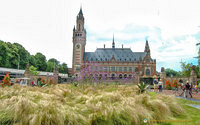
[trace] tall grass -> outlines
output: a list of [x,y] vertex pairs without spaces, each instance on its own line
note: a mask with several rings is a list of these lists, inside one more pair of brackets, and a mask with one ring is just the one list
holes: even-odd
[[135,94],[138,90],[137,86],[133,86],[123,85],[120,86],[110,85],[109,86],[101,85],[94,86],[85,84],[86,85],[79,85],[77,88],[72,85],[54,85],[46,87],[38,88],[40,87],[23,87],[16,85],[9,87],[0,88],[0,124],[18,124],[23,125],[27,124],[32,125],[73,125],[99,125],[106,124],[104,125],[115,124],[117,125],[122,124],[126,125],[133,124],[143,124],[143,119],[163,120],[171,118],[182,113],[183,109],[179,106],[174,97],[162,95],[154,96],[153,98],[147,94]]

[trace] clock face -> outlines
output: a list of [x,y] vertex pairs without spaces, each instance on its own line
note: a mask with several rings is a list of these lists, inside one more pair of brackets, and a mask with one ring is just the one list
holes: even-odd
[[78,43],[76,46],[76,49],[80,49],[80,45]]

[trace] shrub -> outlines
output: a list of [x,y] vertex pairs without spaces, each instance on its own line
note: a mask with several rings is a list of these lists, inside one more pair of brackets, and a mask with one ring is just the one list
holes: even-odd
[[11,86],[11,82],[9,73],[6,73],[6,74],[3,79],[2,81],[4,82],[1,84],[2,87],[7,86]]
[[146,92],[146,90],[148,87],[148,85],[143,82],[139,84],[137,84],[137,85],[139,89],[138,93],[142,93]]
[[166,80],[166,89],[167,89],[171,90],[172,88],[172,83],[168,80]]
[[178,88],[178,81],[177,80],[173,80],[173,85],[172,85],[174,88]]

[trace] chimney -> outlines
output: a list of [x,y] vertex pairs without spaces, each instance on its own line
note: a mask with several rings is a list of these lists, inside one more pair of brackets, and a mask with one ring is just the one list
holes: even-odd
[[105,43],[104,45],[104,50],[105,48]]
[[123,43],[122,45],[122,50],[123,48]]

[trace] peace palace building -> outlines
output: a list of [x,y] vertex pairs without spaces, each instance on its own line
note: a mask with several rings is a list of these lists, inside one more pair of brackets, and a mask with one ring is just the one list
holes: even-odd
[[74,25],[73,34],[73,50],[72,71],[72,75],[77,76],[78,76],[82,66],[90,64],[95,64],[100,65],[95,67],[96,71],[102,71],[106,77],[129,77],[135,75],[133,74],[137,74],[141,77],[147,77],[151,78],[156,75],[156,60],[151,58],[150,49],[147,39],[146,42],[144,52],[134,52],[129,48],[123,48],[123,44],[121,48],[115,48],[115,44],[114,37],[113,38],[112,44],[112,48],[106,48],[104,44],[104,48],[97,48],[95,52],[85,52],[86,40],[86,30],[84,27],[84,18],[83,13],[81,8],[77,16],[76,23],[76,28]]

